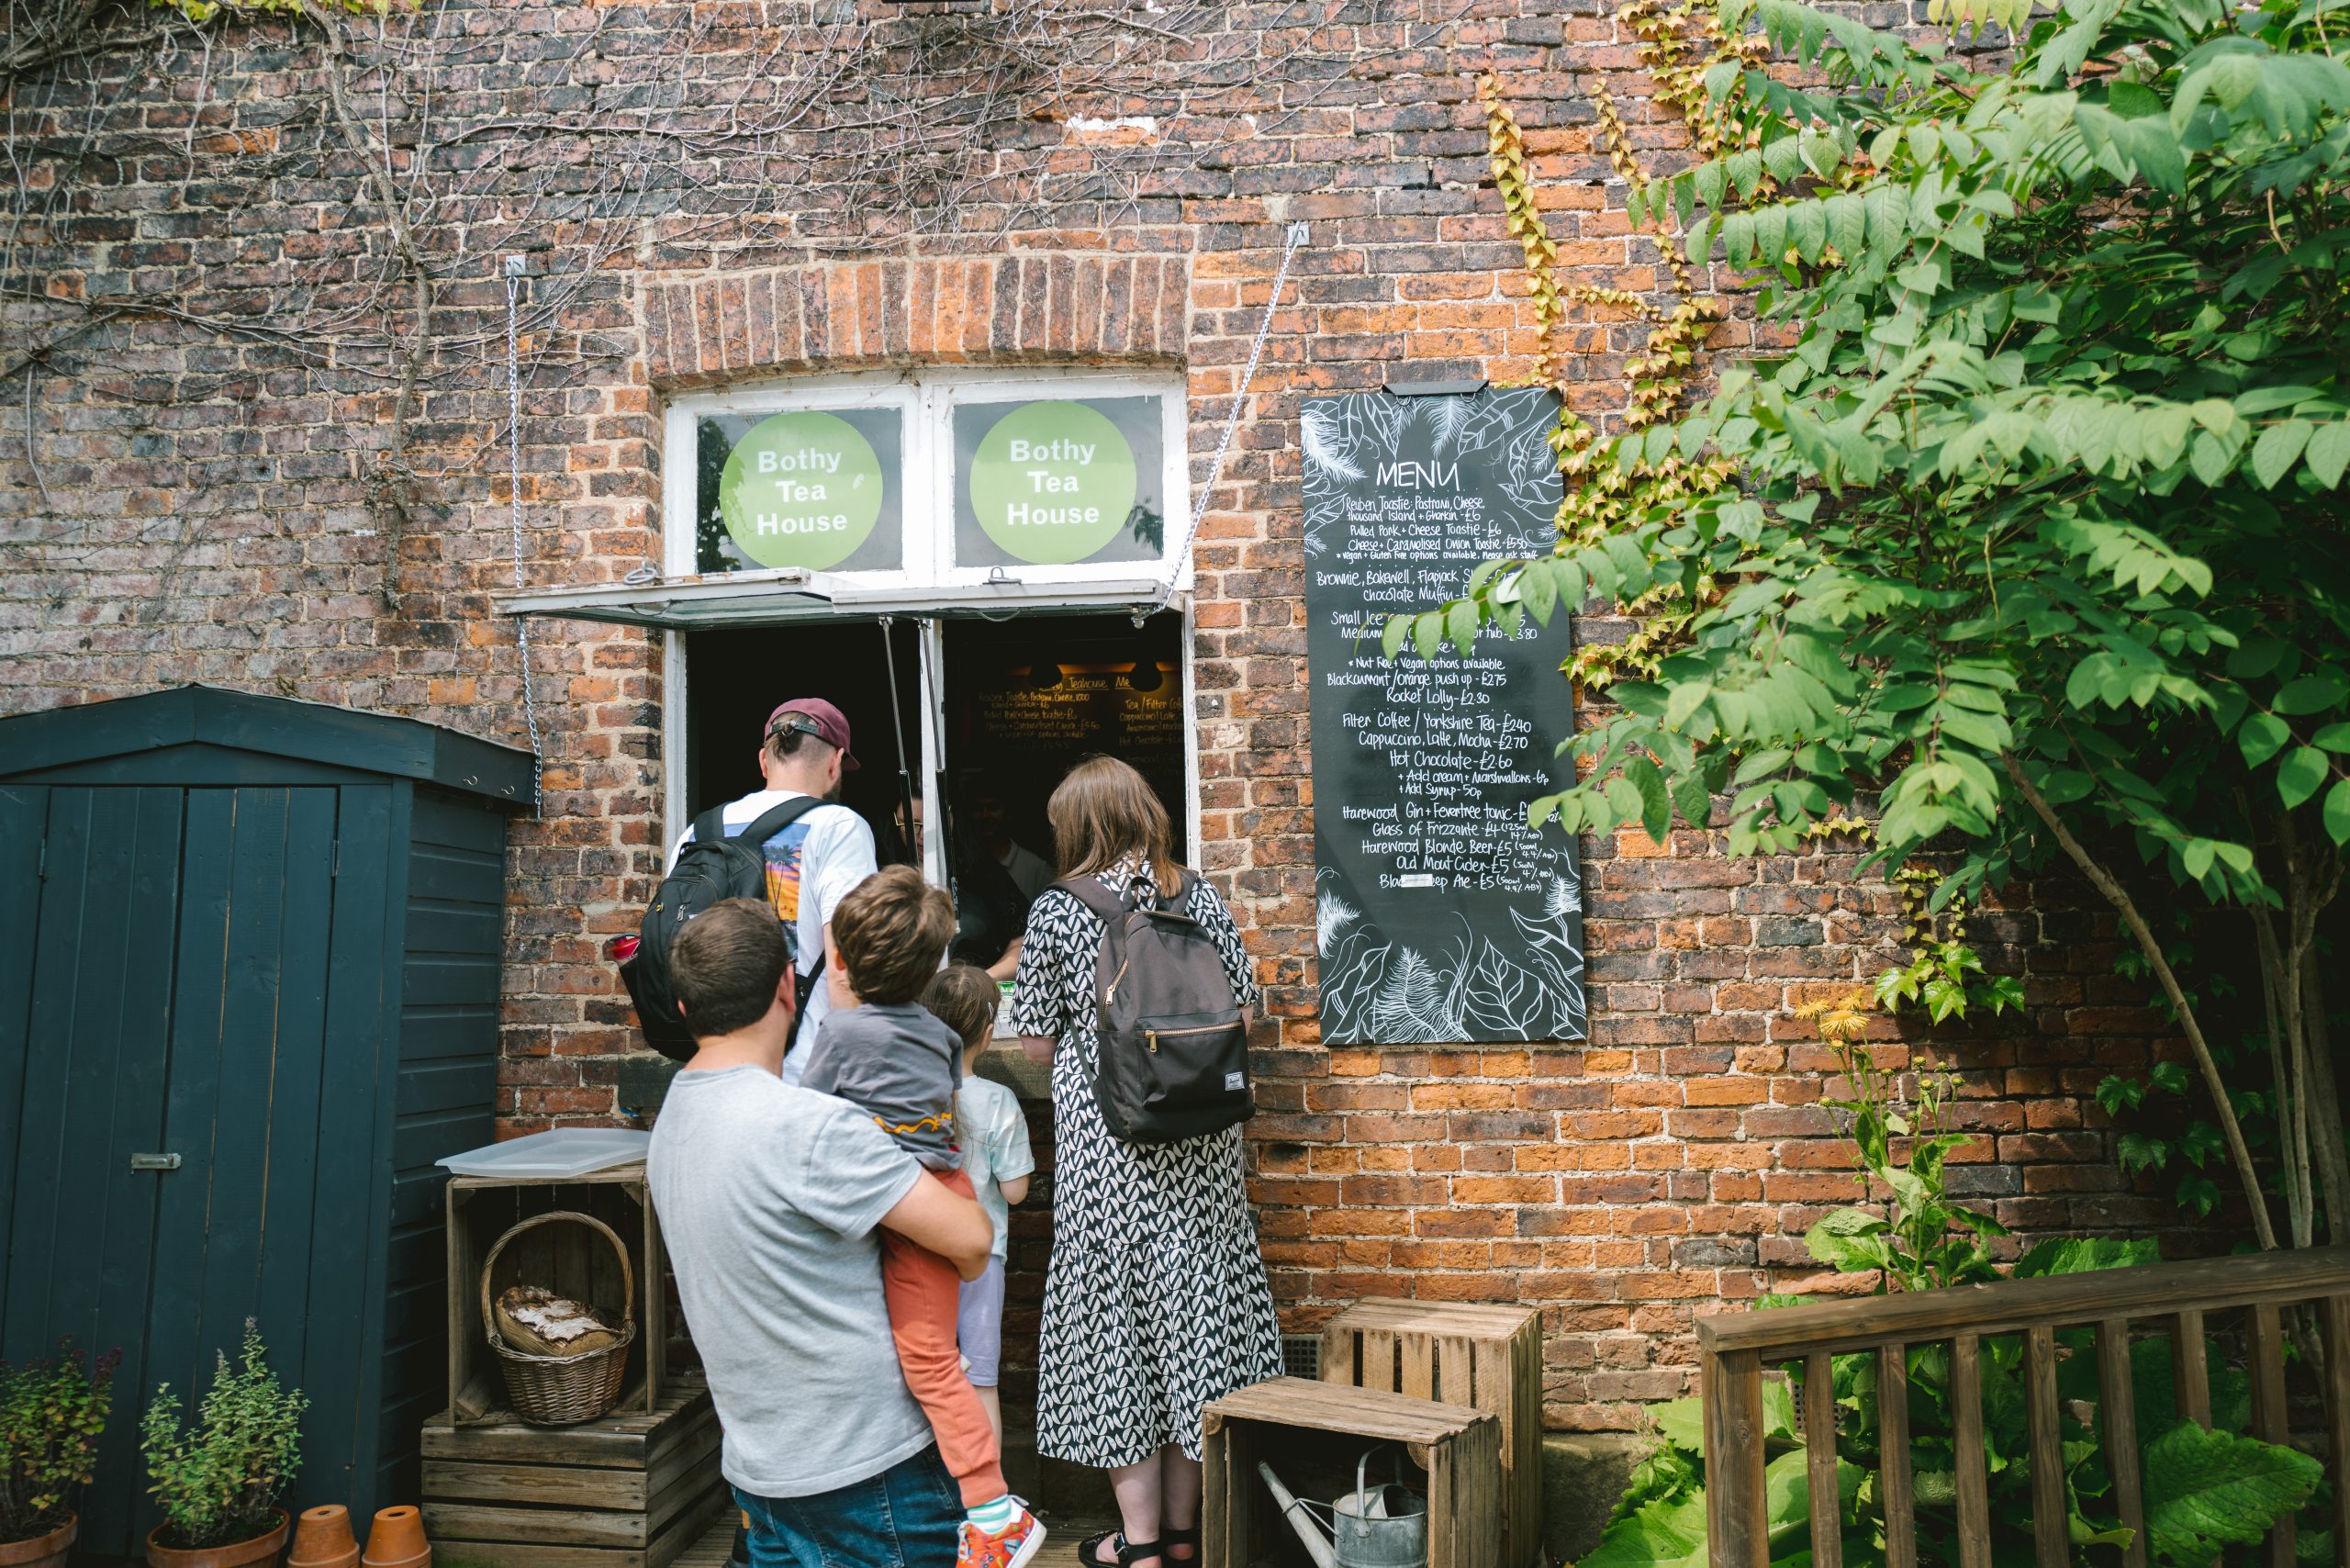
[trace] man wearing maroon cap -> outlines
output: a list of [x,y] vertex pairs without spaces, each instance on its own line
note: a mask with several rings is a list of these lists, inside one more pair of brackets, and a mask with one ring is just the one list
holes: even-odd
[[[808,812],[765,843],[767,895],[781,920],[795,928],[798,972],[819,977],[801,1013],[780,1073],[786,1084],[798,1084],[817,1031],[833,1001],[823,974],[832,915],[840,900],[878,869],[874,834],[861,815],[843,805],[828,804]],[[835,801],[844,771],[856,768],[847,721],[837,707],[822,698],[791,700],[778,705],[767,719],[758,760],[766,788],[724,806],[722,820],[729,832],[738,832],[771,809],[800,796]],[[671,863],[694,834],[690,826],[672,853]]]

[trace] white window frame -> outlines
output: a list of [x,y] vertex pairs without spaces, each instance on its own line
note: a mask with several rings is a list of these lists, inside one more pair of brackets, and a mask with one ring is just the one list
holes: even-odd
[[[1149,375],[1122,370],[1019,367],[832,375],[679,397],[666,410],[666,452],[674,456],[665,471],[663,521],[665,581],[798,581],[778,571],[697,572],[698,421],[704,417],[897,407],[901,412],[900,514],[903,536],[900,568],[880,571],[801,573],[877,604],[886,596],[908,606],[934,600],[940,589],[1002,588],[1007,578],[1038,592],[1018,596],[1051,601],[1056,588],[1122,588],[1138,577],[1183,589],[1191,585],[1180,561],[1191,518],[1183,382],[1180,374]],[[1159,558],[1046,566],[963,565],[953,560],[959,475],[955,471],[952,420],[959,405],[1031,400],[1047,391],[1084,398],[1157,398],[1159,403],[1165,538]]]
[[778,413],[895,407],[901,413],[900,471],[894,479],[900,498],[901,566],[888,571],[807,573],[861,588],[882,588],[921,582],[931,563],[916,557],[918,547],[926,551],[927,540],[914,523],[914,504],[924,456],[916,450],[922,427],[917,389],[909,378],[898,375],[885,379],[823,377],[790,384],[686,397],[672,402],[666,414],[666,464],[663,490],[663,578],[747,580],[800,569],[786,568],[700,574],[698,560],[699,420],[711,415],[761,417]]

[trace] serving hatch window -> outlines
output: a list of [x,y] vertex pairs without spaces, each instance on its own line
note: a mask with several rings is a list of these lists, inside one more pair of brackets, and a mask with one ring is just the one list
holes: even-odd
[[1120,372],[933,372],[835,378],[680,398],[671,409],[673,452],[689,441],[695,460],[689,484],[675,476],[668,489],[666,577],[787,571],[835,575],[871,588],[1080,584],[1141,576],[1168,580],[1185,530],[1181,379]]

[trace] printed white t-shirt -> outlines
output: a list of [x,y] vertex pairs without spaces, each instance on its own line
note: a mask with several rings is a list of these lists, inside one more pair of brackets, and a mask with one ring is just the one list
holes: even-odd
[[1002,1083],[973,1075],[964,1078],[955,1096],[962,1169],[972,1182],[977,1199],[989,1216],[993,1229],[992,1256],[1001,1260],[1008,1256],[1008,1206],[1000,1183],[1032,1174],[1035,1169],[1025,1121],[1013,1092]]
[[[800,973],[818,975],[782,1067],[782,1081],[794,1086],[800,1082],[820,1024],[830,1008],[829,987],[821,975],[825,952],[824,929],[843,898],[878,870],[876,841],[870,826],[855,810],[829,803],[810,811],[765,845],[767,894],[779,917],[795,926]],[[730,832],[740,831],[767,812],[805,793],[792,790],[760,790],[725,805],[722,820]],[[671,852],[670,865],[694,835],[690,825]]]

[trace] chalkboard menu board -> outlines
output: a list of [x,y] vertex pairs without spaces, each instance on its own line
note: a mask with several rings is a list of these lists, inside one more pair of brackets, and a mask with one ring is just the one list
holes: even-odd
[[1468,656],[1383,658],[1380,637],[1387,615],[1427,609],[1463,593],[1469,574],[1485,561],[1549,553],[1561,487],[1547,440],[1558,406],[1549,391],[1519,388],[1409,398],[1382,391],[1307,400],[1303,413],[1307,635],[1311,693],[1322,1039],[1330,1044],[1426,1045],[1582,1038],[1585,1025],[1581,877],[1571,836],[1527,827],[1527,805],[1569,778],[1556,746],[1572,733],[1571,691],[1559,670],[1564,640],[1543,637],[1530,618],[1515,639],[1489,626]]

